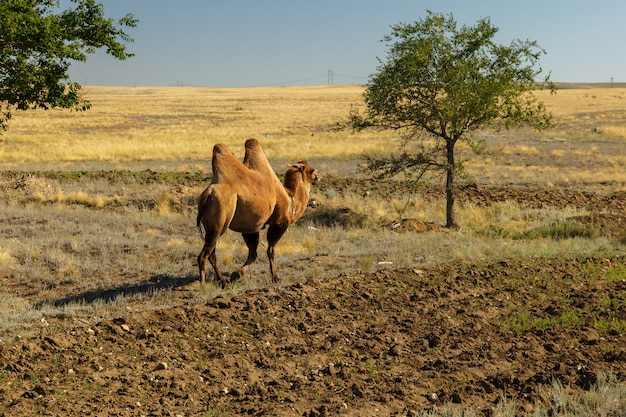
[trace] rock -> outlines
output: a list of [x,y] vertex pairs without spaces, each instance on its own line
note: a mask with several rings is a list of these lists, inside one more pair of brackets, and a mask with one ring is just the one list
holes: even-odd
[[231,307],[231,302],[223,297],[222,296],[218,296],[214,298],[214,299],[210,304],[212,307],[220,309],[227,309]]
[[157,364],[154,369],[156,371],[163,370],[167,370],[168,368],[168,364],[165,362],[161,362]]
[[324,374],[328,375],[333,376],[337,375],[339,373],[339,369],[337,369],[333,363],[330,363],[327,368],[326,368],[323,370]]
[[451,395],[450,400],[451,402],[455,404],[462,404],[462,399],[459,393],[457,392],[455,392]]
[[601,338],[599,334],[596,330],[590,329],[588,329],[585,334],[581,337],[580,342],[581,343],[587,345],[594,345],[598,344],[601,340]]
[[402,354],[401,347],[397,344],[393,344],[387,353],[391,356],[397,357],[401,355],[401,352]]

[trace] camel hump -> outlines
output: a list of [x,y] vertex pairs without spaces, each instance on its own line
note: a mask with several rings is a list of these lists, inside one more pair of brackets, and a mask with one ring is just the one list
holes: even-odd
[[212,183],[218,183],[235,181],[240,177],[242,172],[245,168],[230,149],[224,143],[219,143],[213,146],[213,153],[212,166],[213,176]]
[[214,145],[213,150],[213,157],[224,155],[234,155],[227,145],[223,143],[219,143]]
[[243,164],[250,169],[256,171],[269,175],[275,175],[275,174],[264,152],[261,147],[260,142],[254,138],[250,138],[245,143],[245,154]]
[[260,149],[260,143],[257,139],[253,138],[248,138],[245,143],[245,147],[246,151],[249,149]]

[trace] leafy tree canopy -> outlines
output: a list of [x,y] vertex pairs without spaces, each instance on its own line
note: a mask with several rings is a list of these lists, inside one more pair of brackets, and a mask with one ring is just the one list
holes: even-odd
[[134,41],[123,31],[123,27],[136,27],[137,21],[130,13],[116,22],[105,17],[102,4],[93,0],[71,0],[72,7],[66,10],[61,10],[59,0],[0,0],[0,128],[5,131],[13,109],[25,110],[36,108],[48,109],[57,107],[84,110],[89,109],[90,103],[80,96],[81,86],[70,81],[67,71],[73,61],[87,61],[87,54],[92,54],[98,49],[105,48],[107,53],[120,60],[124,60],[134,55],[127,51],[123,43]]
[[[364,112],[352,111],[350,119],[353,129],[373,128],[398,130],[404,139],[401,153],[389,156],[368,158],[368,169],[383,178],[401,173],[420,178],[428,171],[446,173],[447,209],[447,227],[455,226],[453,211],[455,175],[462,170],[462,163],[455,159],[454,148],[458,141],[465,141],[477,152],[483,149],[484,143],[470,135],[475,129],[490,127],[497,128],[528,125],[541,129],[551,126],[551,116],[531,92],[538,87],[536,78],[544,71],[538,65],[540,56],[546,52],[533,41],[514,40],[510,45],[497,45],[493,39],[498,30],[487,18],[478,21],[475,26],[459,26],[451,15],[442,15],[429,12],[426,18],[411,24],[393,25],[391,34],[383,39],[389,46],[387,61],[379,60],[378,72],[372,75],[364,93],[365,108]],[[553,88],[547,76],[544,81]]]

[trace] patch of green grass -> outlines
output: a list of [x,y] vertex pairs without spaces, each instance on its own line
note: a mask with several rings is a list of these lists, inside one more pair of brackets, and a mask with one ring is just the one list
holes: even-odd
[[535,229],[520,235],[523,238],[550,238],[554,240],[558,240],[575,238],[594,239],[600,236],[600,231],[591,225],[587,225],[574,220],[566,219],[564,220],[559,220],[548,225],[541,226]]
[[626,320],[618,319],[620,318],[611,317],[609,318],[599,318],[595,319],[593,323],[593,327],[600,331],[607,332],[614,331],[620,334],[626,332]]
[[371,256],[365,256],[360,258],[359,263],[360,269],[363,271],[370,271],[373,267],[375,263],[375,257],[370,255]]
[[531,312],[525,311],[506,315],[499,315],[496,320],[500,322],[501,325],[504,329],[513,331],[517,333],[521,333],[533,330],[543,330],[561,327],[565,328],[570,327],[582,327],[586,324],[585,319],[580,317],[575,311],[565,311],[558,316],[550,317],[539,317]]
[[587,278],[591,280],[600,280],[614,282],[622,281],[626,280],[626,264],[622,263],[618,263],[611,265],[601,265],[589,263],[583,266],[582,269]]
[[191,172],[157,172],[149,170],[139,171],[122,170],[114,171],[103,171],[33,171],[28,173],[30,176],[43,178],[68,181],[85,180],[101,180],[103,179],[111,181],[129,181],[133,182],[138,181],[158,180],[171,182],[194,181],[205,181],[210,182],[211,177],[203,173]]

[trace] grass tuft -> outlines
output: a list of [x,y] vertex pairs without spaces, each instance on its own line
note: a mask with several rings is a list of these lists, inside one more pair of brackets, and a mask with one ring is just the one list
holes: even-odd
[[[532,412],[525,412],[520,409],[516,401],[503,395],[493,411],[494,417],[573,417],[622,416],[626,406],[626,385],[618,381],[614,375],[606,372],[598,372],[597,381],[589,389],[574,393],[571,388],[565,386],[558,380],[554,380],[550,390],[545,393],[543,400],[535,403]],[[413,415],[421,417],[475,417],[483,414],[473,408],[454,404],[447,403],[440,407],[412,412],[406,415]]]
[[556,240],[579,238],[588,239],[594,239],[600,236],[600,231],[591,225],[584,224],[574,220],[565,219],[557,221],[548,225],[542,226],[527,233],[525,237],[531,237],[550,238]]

